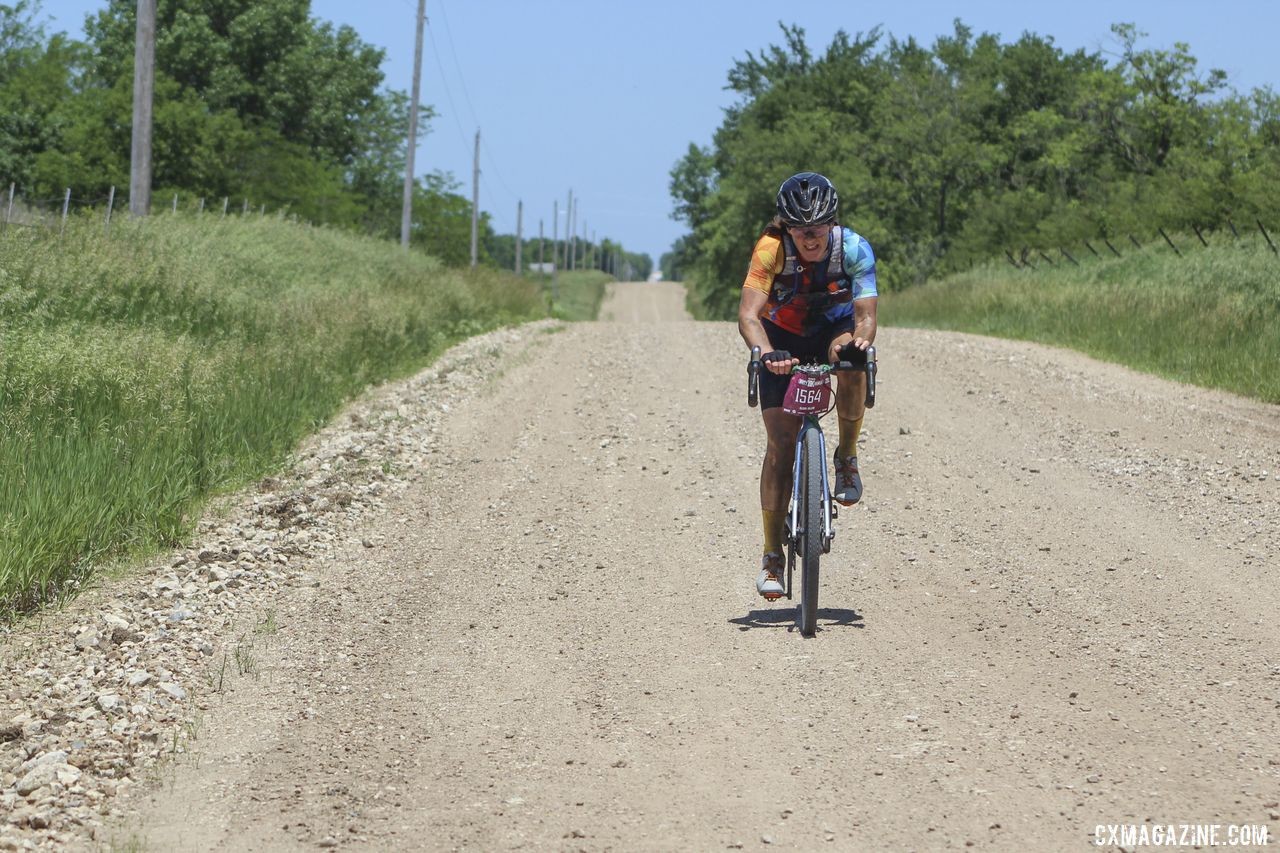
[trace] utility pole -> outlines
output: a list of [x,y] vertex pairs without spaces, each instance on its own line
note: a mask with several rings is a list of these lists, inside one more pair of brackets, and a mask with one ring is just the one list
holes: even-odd
[[553,200],[553,227],[552,250],[552,270],[551,274],[552,290],[552,302],[553,306],[558,300],[558,292],[559,252],[557,247],[558,237],[558,200]]
[[479,183],[480,170],[479,165],[480,143],[480,130],[477,129],[475,137],[475,145],[473,163],[473,198],[470,253],[470,266],[473,268],[477,266],[478,258],[478,217]]
[[522,274],[522,200],[519,200],[517,210],[517,224],[515,250],[515,271],[518,276]]
[[573,202],[573,269],[577,269],[577,204],[579,204],[579,200],[575,199]]
[[420,94],[421,67],[425,16],[425,0],[419,0],[417,13],[414,70],[408,139],[406,153],[406,169],[403,192],[401,232],[401,244],[405,249],[409,248],[414,180],[414,165]]
[[156,0],[138,0],[135,42],[135,55],[130,193],[130,211],[133,216],[149,215],[152,172],[152,118],[155,66]]
[[573,192],[570,188],[566,210],[565,254],[564,261],[565,268],[569,270],[573,270],[572,245],[571,235],[572,231]]
[[[577,201],[573,205],[573,263],[577,263],[577,248],[579,248],[579,242],[577,242]],[[582,263],[586,264],[586,231],[582,231]]]

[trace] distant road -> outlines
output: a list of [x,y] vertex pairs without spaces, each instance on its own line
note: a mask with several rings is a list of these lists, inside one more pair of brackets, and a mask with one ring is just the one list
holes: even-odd
[[635,282],[615,283],[611,285],[608,297],[600,312],[600,319],[605,322],[645,323],[656,322],[677,322],[691,319],[685,309],[685,290],[679,283],[658,281],[660,282]]

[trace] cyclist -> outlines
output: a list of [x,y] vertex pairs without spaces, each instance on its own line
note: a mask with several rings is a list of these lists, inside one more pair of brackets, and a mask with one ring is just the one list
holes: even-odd
[[[748,347],[760,347],[764,368],[760,377],[760,402],[768,442],[759,480],[765,545],[756,590],[769,601],[782,596],[781,572],[785,567],[782,542],[790,492],[794,450],[801,419],[785,413],[781,407],[792,366],[802,363],[835,363],[846,346],[865,351],[875,340],[877,295],[875,261],[871,247],[863,237],[837,223],[838,193],[829,179],[814,172],[799,172],[783,182],[776,195],[777,214],[756,242],[742,291],[739,312],[739,330]],[[856,446],[864,417],[866,376],[858,371],[837,376],[836,405],[840,439],[834,455],[834,499],[845,507],[857,503],[863,495]]]

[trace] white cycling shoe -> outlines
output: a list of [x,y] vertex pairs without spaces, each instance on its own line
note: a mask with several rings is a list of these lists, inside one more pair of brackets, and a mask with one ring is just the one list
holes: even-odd
[[771,552],[763,555],[762,560],[762,567],[756,583],[757,592],[768,601],[775,601],[783,596],[784,590],[780,580],[781,573],[785,567],[785,561],[782,555],[776,552]]

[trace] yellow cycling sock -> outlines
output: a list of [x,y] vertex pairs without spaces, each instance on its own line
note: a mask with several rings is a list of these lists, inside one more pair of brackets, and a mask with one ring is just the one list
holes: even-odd
[[839,428],[839,440],[837,453],[842,457],[857,456],[857,443],[863,422],[863,416],[854,420],[847,420],[843,418],[838,418]]
[[782,553],[782,544],[786,515],[786,511],[778,511],[762,510],[764,538],[764,553]]

